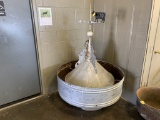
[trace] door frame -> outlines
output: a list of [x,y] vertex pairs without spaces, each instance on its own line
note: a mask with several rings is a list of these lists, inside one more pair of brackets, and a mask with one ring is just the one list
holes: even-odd
[[43,79],[42,64],[40,60],[42,60],[40,45],[39,40],[40,42],[40,35],[38,31],[37,32],[38,28],[38,19],[36,11],[37,12],[36,4],[36,0],[29,0],[30,5],[31,15],[33,30],[34,38],[35,46],[36,54],[37,62],[38,70],[40,86],[40,94],[44,94],[44,87],[45,85]]
[[148,80],[151,66],[152,58],[152,57],[154,53],[154,48],[156,37],[158,25],[159,18],[160,12],[160,1],[158,0],[153,0],[152,3],[151,15],[150,20],[148,32],[148,35],[146,44],[146,48],[143,64],[141,79],[140,87],[144,87],[148,86]]

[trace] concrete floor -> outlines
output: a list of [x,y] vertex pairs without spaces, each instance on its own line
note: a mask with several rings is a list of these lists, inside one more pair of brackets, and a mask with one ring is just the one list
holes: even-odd
[[78,108],[71,106],[63,101],[59,96],[57,92],[49,96],[43,96],[27,102],[14,106],[4,109],[0,110],[0,120],[143,120],[143,119],[139,114],[137,110],[137,107],[121,98],[117,103],[111,106],[97,111],[91,112],[84,111]]

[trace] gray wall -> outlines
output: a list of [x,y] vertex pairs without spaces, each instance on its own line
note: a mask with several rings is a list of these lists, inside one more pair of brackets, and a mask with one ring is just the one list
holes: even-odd
[[[53,92],[57,90],[57,83],[56,74],[57,70],[61,65],[70,61],[78,58],[78,53],[83,50],[85,41],[87,40],[87,36],[86,33],[88,30],[88,24],[79,24],[77,21],[80,19],[84,20],[88,20],[89,18],[89,8],[91,3],[93,7],[93,0],[75,0],[63,0],[31,0],[33,3],[35,21],[36,25],[37,43],[39,56],[40,66],[41,75],[42,91],[44,94],[48,94]],[[53,21],[53,25],[49,26],[39,26],[38,9],[38,7],[50,7],[52,11]]]
[[[100,24],[94,25],[94,36],[93,40],[96,53],[98,59],[101,59],[119,66],[124,69],[126,76],[123,93],[123,97],[135,103],[136,98],[135,94],[137,89],[138,89],[141,75],[141,72],[147,36],[148,25],[150,16],[151,6],[152,0],[94,0],[94,6],[96,11],[105,11],[107,16],[105,24]],[[59,66],[67,62],[78,58],[77,54],[83,49],[84,42],[87,38],[86,33],[89,30],[87,25],[78,24],[76,21],[80,19],[85,20],[89,20],[89,5],[93,3],[93,0],[78,0],[77,2],[73,2],[76,0],[32,0],[34,5],[34,14],[36,19],[37,41],[40,60],[43,93],[51,93],[56,90],[57,83],[56,82],[56,71]],[[51,7],[53,14],[53,26],[38,26],[38,18],[37,7]]]
[[125,74],[125,80],[123,90],[123,97],[130,101],[134,103],[136,102],[136,90],[139,88],[140,84],[140,80],[143,61],[146,46],[147,34],[149,24],[152,1],[153,0],[94,0],[94,7],[95,11],[102,11],[106,12],[107,17],[106,18],[106,22],[103,24],[98,24],[94,25],[94,36],[93,40],[97,58],[101,59],[119,66],[124,70]]

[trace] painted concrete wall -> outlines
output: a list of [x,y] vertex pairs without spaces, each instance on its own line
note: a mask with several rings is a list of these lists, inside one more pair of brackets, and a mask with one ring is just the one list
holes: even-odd
[[[93,40],[97,58],[101,59],[119,66],[124,70],[126,77],[123,90],[123,97],[132,102],[135,103],[136,97],[136,91],[139,87],[140,80],[143,60],[145,49],[149,21],[151,8],[152,0],[113,0],[32,0],[34,8],[34,14],[36,22],[36,26],[37,42],[40,61],[41,74],[42,78],[43,93],[51,93],[57,89],[56,76],[56,71],[59,66],[65,63],[78,58],[78,54],[83,48],[84,43],[87,38],[86,33],[88,30],[88,25],[82,24],[75,22],[80,19],[85,20],[89,20],[89,5],[94,3],[95,11],[105,11],[107,16],[105,24],[100,24],[94,25],[94,36]],[[38,19],[37,8],[39,7],[51,7],[53,15],[53,26],[38,26]]]
[[107,18],[106,16],[106,21],[104,24],[100,24],[94,25],[94,32],[95,34],[93,40],[95,48],[97,58],[101,59],[119,66],[124,70],[126,78],[125,79],[123,90],[123,97],[130,101],[134,103],[136,102],[136,91],[139,87],[140,85],[141,73],[145,51],[146,45],[148,28],[149,24],[151,8],[152,4],[152,0],[94,0],[94,3],[95,11],[102,11],[106,12]]
[[[87,40],[86,31],[88,31],[88,25],[84,24],[80,24],[76,21],[80,19],[85,20],[89,19],[89,7],[91,3],[93,7],[93,0],[33,0],[34,15],[36,23],[37,44],[40,61],[40,69],[42,78],[41,79],[42,83],[43,93],[50,93],[56,90],[57,90],[56,70],[63,64],[72,60],[74,60],[78,58],[78,53],[82,50],[84,46],[84,42]],[[53,21],[53,25],[51,26],[39,26],[38,21],[38,15],[37,11],[38,7],[49,7],[52,9]]]

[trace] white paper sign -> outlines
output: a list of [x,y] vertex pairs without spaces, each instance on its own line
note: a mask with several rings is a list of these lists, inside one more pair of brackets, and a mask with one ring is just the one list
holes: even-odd
[[52,25],[52,15],[51,8],[44,8],[40,7],[38,8],[39,14],[39,22],[40,26],[48,25]]

